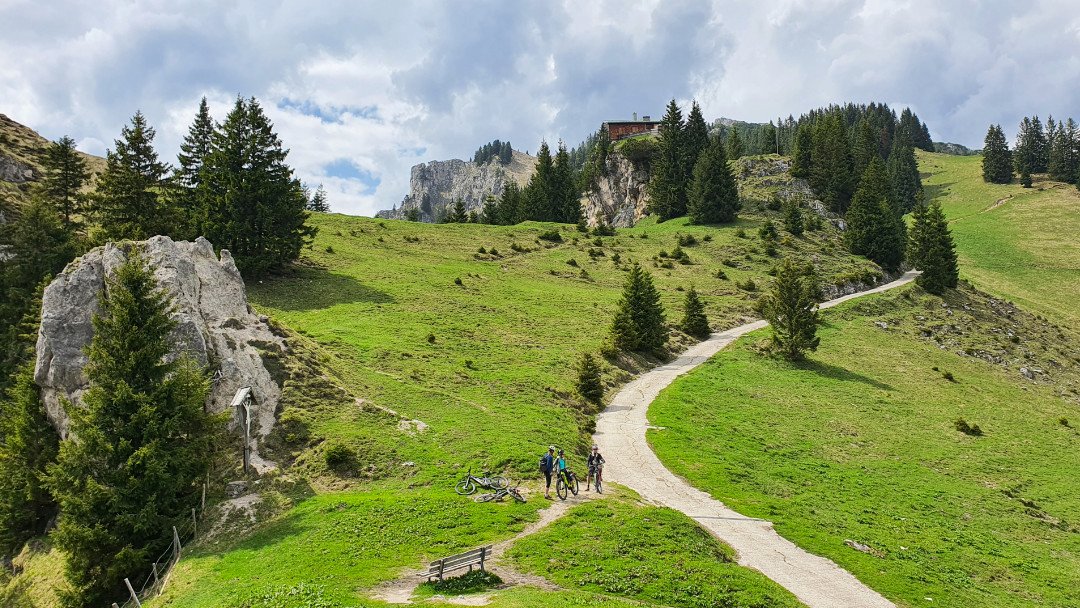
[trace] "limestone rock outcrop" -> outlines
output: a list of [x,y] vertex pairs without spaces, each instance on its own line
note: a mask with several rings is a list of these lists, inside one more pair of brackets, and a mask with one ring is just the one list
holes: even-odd
[[408,211],[415,209],[419,211],[419,220],[426,222],[436,222],[443,218],[456,200],[463,201],[466,211],[480,213],[488,196],[500,196],[507,183],[513,181],[523,188],[534,171],[536,158],[514,150],[511,162],[504,166],[494,159],[487,163],[480,164],[456,159],[444,161],[432,161],[412,166],[410,178],[410,191],[399,207],[378,212],[377,217],[389,219],[405,219]]
[[[273,332],[266,318],[255,315],[247,303],[245,285],[228,251],[221,251],[220,259],[209,242],[201,237],[194,242],[178,242],[160,235],[141,242],[112,244],[95,248],[70,264],[44,291],[34,379],[41,388],[48,415],[63,437],[67,434],[70,418],[64,406],[78,407],[88,386],[84,370],[87,360],[85,351],[93,336],[92,317],[98,309],[98,297],[107,280],[137,247],[150,265],[160,286],[172,296],[176,326],[172,336],[174,345],[170,358],[188,354],[210,369],[214,377],[206,410],[216,413],[228,410],[234,393],[242,386],[251,386],[256,405],[251,428],[256,439],[270,433],[282,389],[264,364],[264,356],[277,357],[286,351],[286,341]],[[273,465],[253,456],[255,467],[264,470]]]
[[616,227],[630,227],[647,214],[648,198],[649,169],[646,163],[636,163],[613,151],[607,157],[605,174],[597,176],[595,185],[587,191],[582,201],[582,211],[588,226],[594,227],[601,223]]
[[36,176],[35,169],[31,166],[2,154],[0,154],[0,181],[11,182],[9,183],[19,184],[35,180]]

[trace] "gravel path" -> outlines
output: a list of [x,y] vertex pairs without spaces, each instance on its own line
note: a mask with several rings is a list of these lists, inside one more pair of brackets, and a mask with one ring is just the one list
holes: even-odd
[[[646,442],[647,408],[659,393],[678,377],[704,362],[742,335],[767,326],[766,321],[757,321],[716,334],[689,349],[674,361],[645,373],[620,390],[605,411],[598,416],[594,439],[606,459],[605,478],[633,489],[648,501],[680,511],[690,517],[736,550],[739,564],[758,570],[793,593],[801,601],[812,608],[894,607],[891,603],[830,560],[806,552],[776,533],[770,522],[742,516],[665,468]],[[892,289],[912,281],[919,273],[911,271],[897,280],[870,290],[846,296],[821,304],[821,308],[828,308],[851,299]]]

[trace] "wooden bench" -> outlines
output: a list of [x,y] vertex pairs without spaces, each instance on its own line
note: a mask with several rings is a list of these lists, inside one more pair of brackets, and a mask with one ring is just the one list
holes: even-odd
[[427,576],[429,581],[436,576],[441,582],[445,573],[468,567],[471,572],[474,565],[478,565],[480,570],[484,570],[485,561],[491,554],[492,546],[488,545],[471,551],[440,559],[430,563],[428,571],[421,574]]

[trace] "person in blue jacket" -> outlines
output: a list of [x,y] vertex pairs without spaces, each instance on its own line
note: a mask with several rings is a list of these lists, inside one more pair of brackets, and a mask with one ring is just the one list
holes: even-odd
[[550,492],[552,477],[555,467],[555,460],[554,456],[555,450],[555,446],[549,446],[548,453],[540,458],[540,470],[545,475],[546,481],[545,498],[551,500]]

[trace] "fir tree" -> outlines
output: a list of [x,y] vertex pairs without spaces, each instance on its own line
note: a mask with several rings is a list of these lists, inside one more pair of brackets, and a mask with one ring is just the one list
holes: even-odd
[[991,183],[1006,184],[1011,182],[1013,178],[1013,167],[1010,153],[1004,133],[999,125],[990,125],[984,143],[982,169],[984,180]]
[[129,239],[140,240],[159,234],[172,234],[173,223],[162,203],[161,194],[164,189],[168,166],[159,160],[153,145],[155,130],[149,126],[141,112],[135,112],[130,125],[122,128],[122,138],[114,141],[115,149],[108,152],[106,168],[99,181],[95,199],[95,205],[105,237],[111,240]]
[[811,173],[811,165],[813,142],[812,127],[809,121],[802,121],[798,125],[793,146],[793,157],[790,172],[793,177],[802,178],[809,178]]
[[665,114],[659,126],[659,137],[657,143],[657,153],[652,164],[651,179],[649,184],[650,210],[662,222],[685,214],[687,203],[687,178],[685,166],[684,128],[681,110],[673,99],[669,103]]
[[485,224],[494,225],[499,224],[499,210],[498,199],[493,195],[488,195],[485,199],[483,205],[480,218],[481,222]]
[[692,173],[699,158],[710,145],[710,141],[707,125],[703,117],[701,109],[697,102],[693,101],[686,121],[684,137],[685,158],[684,165],[688,173],[687,180],[693,179]]
[[958,282],[958,263],[953,240],[945,217],[940,204],[935,202],[928,206],[920,206],[915,210],[909,245],[909,255],[911,262],[923,273],[916,279],[917,283],[929,292],[940,295],[946,289],[956,287]]
[[729,130],[727,142],[727,151],[728,157],[732,160],[736,160],[742,157],[745,153],[745,147],[741,138],[735,125],[732,125]]
[[810,173],[810,186],[835,213],[845,213],[850,200],[853,180],[851,174],[852,166],[843,119],[839,111],[833,111],[820,119],[814,124]]
[[805,224],[803,214],[797,199],[791,199],[785,203],[783,220],[785,230],[795,236],[800,236],[804,233]]
[[552,185],[554,181],[554,164],[548,144],[544,140],[538,150],[536,169],[525,188],[524,197],[527,219],[542,221],[553,221],[554,215]]
[[1072,182],[1076,180],[1077,172],[1080,167],[1078,163],[1078,148],[1080,144],[1077,137],[1077,126],[1074,119],[1070,118],[1059,123],[1052,139],[1048,162],[1048,171],[1052,179],[1067,182]]
[[1031,148],[1031,166],[1030,168],[1032,173],[1046,173],[1048,166],[1049,149],[1047,135],[1039,118],[1037,115],[1032,117],[1031,126],[1028,142]]
[[862,176],[865,172],[866,168],[874,157],[880,157],[878,139],[866,115],[859,122],[855,134],[855,140],[852,151],[853,175]]
[[657,353],[661,351],[667,339],[667,330],[664,323],[664,313],[658,292],[653,284],[651,276],[638,265],[634,264],[625,282],[622,298],[619,303],[612,327],[612,335],[615,346],[621,350],[631,352],[650,352]]
[[181,227],[178,232],[185,238],[192,238],[201,234],[205,223],[204,210],[200,208],[199,194],[202,177],[203,168],[211,152],[215,125],[210,115],[207,99],[202,97],[196,115],[186,135],[180,145],[180,152],[178,156],[178,166],[173,174],[176,190],[176,210]]
[[42,161],[44,172],[40,185],[41,193],[56,209],[62,218],[65,226],[70,228],[73,223],[73,215],[82,212],[85,200],[82,189],[89,177],[86,161],[76,152],[74,139],[65,136],[48,146]]
[[889,271],[898,269],[904,258],[906,239],[904,223],[894,210],[894,206],[890,201],[890,187],[883,164],[880,159],[874,158],[868,166],[846,216],[847,228],[844,234],[845,244],[852,253],[865,256]]
[[522,222],[528,219],[526,213],[524,196],[521,190],[515,182],[509,181],[505,186],[497,207],[498,211],[498,223],[502,225],[514,225]]
[[66,557],[65,573],[72,591],[63,598],[68,607],[101,606],[124,596],[122,578],[148,570],[150,563],[171,542],[171,527],[183,522],[198,499],[198,482],[207,473],[212,452],[212,424],[203,407],[210,387],[205,375],[189,358],[166,362],[176,321],[171,318],[172,305],[137,252],[133,251],[108,281],[99,299],[99,313],[93,317],[94,335],[88,351],[86,373],[90,386],[83,398],[84,407],[71,410],[73,440],[62,443],[57,463],[49,468],[48,486],[60,505],[61,517],[52,537]]
[[769,123],[761,127],[759,137],[758,148],[762,154],[770,154],[774,153],[779,154],[779,136],[778,131],[771,120]]
[[806,351],[815,351],[821,341],[816,334],[819,321],[816,299],[818,291],[812,267],[801,267],[795,264],[789,259],[785,259],[778,270],[775,280],[770,291],[762,297],[758,305],[759,312],[770,324],[772,331],[771,341],[773,350],[788,360],[795,361],[803,359]]
[[581,206],[569,157],[565,144],[560,141],[553,165],[551,191],[554,198],[552,205],[553,214],[551,220],[556,222],[576,224],[581,216]]
[[599,363],[596,358],[589,353],[584,353],[581,358],[577,367],[578,375],[576,384],[576,388],[578,392],[583,398],[591,403],[598,405],[602,402],[604,391],[601,376],[602,371]]
[[300,182],[286,163],[287,153],[257,100],[238,98],[230,112],[213,137],[213,149],[206,160],[198,193],[207,220],[202,232],[216,247],[228,249],[233,255],[240,270],[246,274],[259,275],[281,267],[297,259],[303,246],[310,242],[316,231],[307,224],[307,200]]
[[327,199],[326,191],[320,183],[307,205],[307,209],[313,212],[328,213],[330,209]]
[[711,331],[705,311],[704,305],[701,301],[695,288],[692,285],[687,292],[684,303],[684,315],[680,325],[682,331],[691,336],[702,339],[708,336]]
[[706,149],[700,156],[693,172],[693,180],[691,184],[687,211],[691,224],[712,224],[733,222],[740,207],[737,186],[726,157],[724,143],[718,138],[713,138]]
[[897,214],[902,216],[914,208],[922,190],[922,185],[913,146],[909,135],[906,130],[900,129],[895,135],[887,166],[892,193],[891,201]]
[[467,213],[463,201],[459,199],[454,201],[451,212],[446,216],[445,221],[447,223],[466,223],[468,219]]

